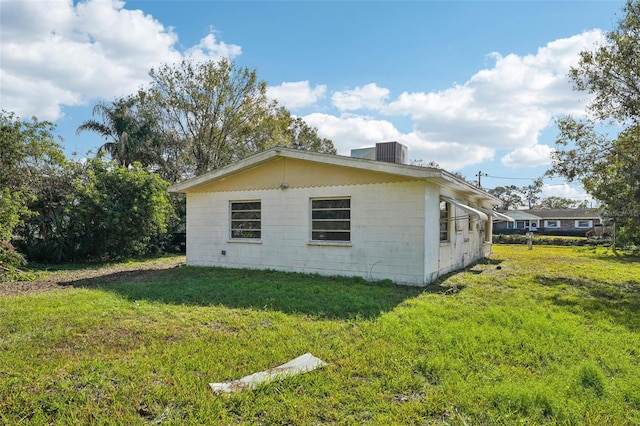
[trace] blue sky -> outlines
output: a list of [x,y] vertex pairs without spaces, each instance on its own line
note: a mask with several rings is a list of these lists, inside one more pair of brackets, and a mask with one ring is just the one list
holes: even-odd
[[[56,123],[67,153],[83,154],[103,143],[98,137],[87,133],[75,135],[76,126],[90,117],[94,103],[129,94],[148,81],[148,69],[164,62],[173,63],[187,56],[199,60],[227,56],[241,66],[256,68],[259,78],[269,83],[269,95],[318,129],[321,136],[332,138],[340,154],[381,141],[397,140],[409,147],[410,160],[436,163],[451,171],[458,171],[471,180],[478,171],[488,174],[482,186],[525,185],[548,169],[555,133],[553,117],[583,113],[588,96],[573,91],[565,75],[580,50],[592,48],[616,24],[623,1],[413,1],[409,2],[269,1],[73,1],[0,0],[0,106],[25,118],[33,115]],[[544,194],[584,199],[584,190],[557,179],[545,181]]]

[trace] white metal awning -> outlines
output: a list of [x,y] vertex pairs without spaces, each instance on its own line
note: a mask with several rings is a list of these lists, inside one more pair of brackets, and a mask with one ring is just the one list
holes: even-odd
[[482,209],[482,211],[486,212],[487,214],[491,216],[495,219],[502,220],[502,221],[515,222],[515,219],[511,217],[495,211],[491,210]]
[[442,199],[464,210],[470,214],[484,221],[489,221],[487,214],[477,209],[464,204],[449,197],[441,196]]

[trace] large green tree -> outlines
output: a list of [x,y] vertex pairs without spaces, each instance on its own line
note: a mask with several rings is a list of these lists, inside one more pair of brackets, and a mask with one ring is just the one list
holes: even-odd
[[[569,75],[573,81],[576,90],[588,92],[594,96],[588,107],[591,118],[579,121],[572,117],[564,117],[558,121],[559,133],[556,143],[552,173],[566,177],[570,181],[579,180],[586,190],[605,205],[605,214],[612,218],[620,228],[621,234],[630,243],[640,244],[640,1],[628,0],[622,10],[624,15],[619,21],[616,29],[607,34],[606,42],[593,50],[581,52],[578,65],[572,68]],[[610,122],[623,130],[612,137],[601,129]]]
[[66,161],[61,148],[55,140],[53,135],[54,125],[34,118],[30,120],[22,120],[11,113],[3,110],[0,115],[0,276],[13,275],[16,269],[25,260],[13,248],[11,241],[17,229],[24,223],[26,219],[35,215],[30,205],[36,198],[38,192],[49,185],[50,177],[64,167]]
[[93,115],[101,119],[90,119],[83,122],[77,129],[77,134],[87,131],[97,133],[107,141],[99,147],[98,153],[107,153],[118,165],[128,166],[137,161],[144,165],[148,165],[156,161],[152,147],[153,140],[156,135],[153,121],[145,118],[138,109],[138,99],[135,95],[117,99],[111,103],[100,101],[93,107]]
[[47,186],[49,176],[67,163],[60,146],[55,140],[53,133],[55,126],[51,123],[44,121],[38,121],[35,117],[31,120],[22,120],[9,112],[3,111],[0,115],[0,240],[5,242],[11,239],[15,227],[22,223],[24,219],[29,213],[28,204],[34,197],[39,188]]
[[555,196],[551,196],[541,200],[539,203],[534,206],[534,208],[539,209],[574,209],[576,208],[581,209],[588,208],[588,204],[587,201],[577,201],[572,199],[561,197]]
[[538,178],[533,181],[530,185],[527,185],[521,188],[524,200],[529,209],[532,209],[536,203],[540,200],[541,196],[540,195],[542,191],[543,183],[542,179]]
[[493,189],[489,189],[488,192],[501,200],[503,204],[498,207],[502,210],[509,210],[516,209],[525,205],[520,190],[521,189],[514,185],[509,185],[507,186],[499,186]]
[[219,168],[275,146],[284,146],[330,153],[336,153],[331,140],[318,137],[316,129],[309,126],[300,118],[293,117],[287,110],[267,98],[265,82],[258,79],[256,71],[238,66],[229,60],[198,62],[186,60],[174,65],[166,64],[151,70],[151,85],[136,95],[139,109],[147,119],[157,124],[156,130],[161,134],[152,145],[157,171],[166,179],[173,182]]
[[255,70],[240,68],[228,60],[200,62],[184,60],[175,66],[166,64],[151,70],[150,74],[152,81],[150,87],[139,94],[140,101],[158,123],[163,133],[167,160],[174,161],[172,167],[180,170],[181,177],[200,174],[225,165],[252,152],[254,147],[249,142],[256,133],[252,131],[269,119],[269,102],[266,96],[266,83],[258,80]]
[[598,120],[607,120],[611,118],[624,123],[630,120],[637,124],[640,116],[640,2],[636,0],[628,0],[622,10],[623,16],[619,19],[617,28],[607,34],[605,43],[591,50],[581,52],[578,65],[570,69],[569,75],[573,82],[576,90],[588,92],[594,96],[588,108]]
[[297,149],[333,154],[337,153],[332,141],[327,138],[323,138],[318,135],[317,129],[310,126],[300,117],[294,117],[282,107],[281,115],[283,120],[283,124],[285,136],[283,146]]

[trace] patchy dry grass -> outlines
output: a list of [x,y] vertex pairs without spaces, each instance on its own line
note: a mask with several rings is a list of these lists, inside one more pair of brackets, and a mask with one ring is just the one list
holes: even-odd
[[[183,258],[98,268],[44,272],[42,281],[57,291],[4,291],[0,297],[0,423],[9,424],[491,424],[640,424],[640,259],[616,257],[598,249],[555,247],[497,246],[491,260],[449,277],[427,291],[347,278],[212,268],[175,267]],[[280,364],[309,351],[329,363],[329,367],[238,394],[223,396],[212,394],[208,382],[233,379]]]

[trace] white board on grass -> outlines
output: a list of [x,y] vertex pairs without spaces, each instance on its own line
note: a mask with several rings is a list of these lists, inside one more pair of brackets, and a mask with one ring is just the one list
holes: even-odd
[[260,384],[311,371],[327,365],[325,362],[309,353],[303,355],[279,366],[243,377],[237,380],[218,383],[209,383],[215,393],[228,393],[241,391],[248,388],[253,389]]

